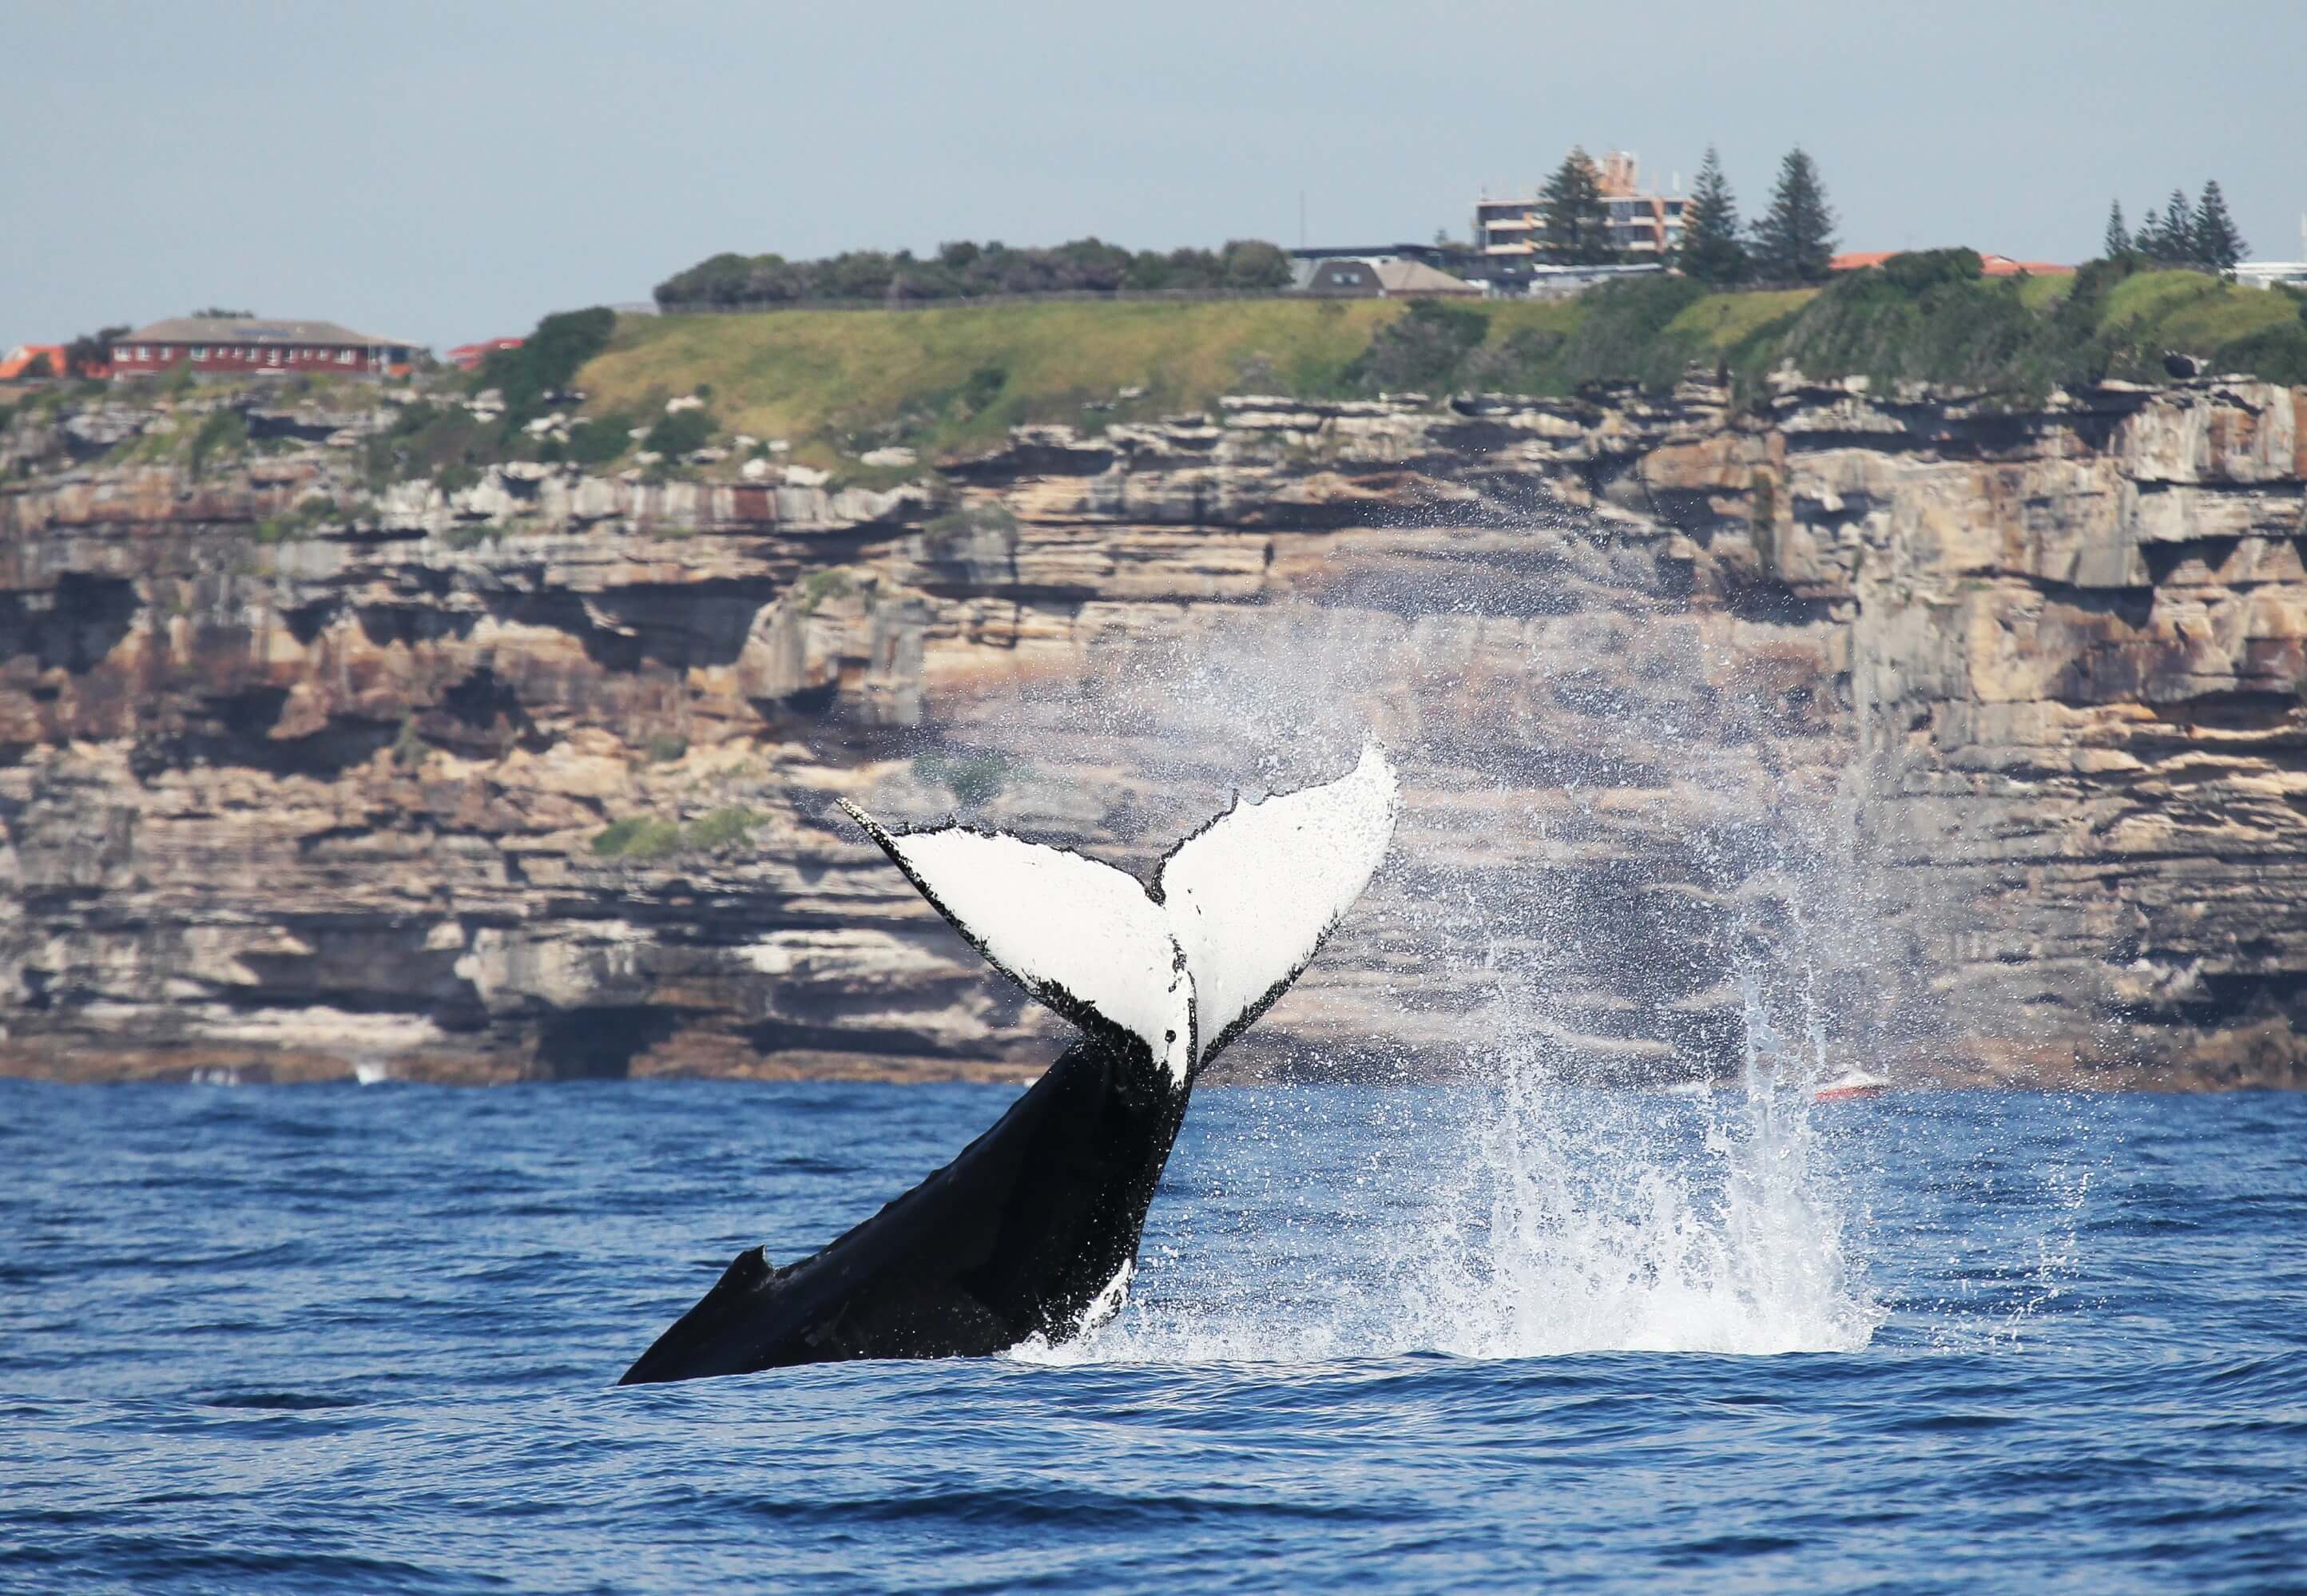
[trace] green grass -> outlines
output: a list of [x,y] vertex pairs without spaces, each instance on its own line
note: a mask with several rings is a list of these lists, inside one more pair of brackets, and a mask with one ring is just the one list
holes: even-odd
[[2145,272],[2119,283],[2108,293],[2099,322],[2103,329],[2133,328],[2150,332],[2166,347],[2208,354],[2299,319],[2297,302],[2278,292],[2239,287],[2198,273],[2183,271]]
[[1119,388],[1144,387],[1144,397],[1101,415],[1131,417],[1208,408],[1219,395],[1265,388],[1305,394],[1335,390],[1345,367],[1368,348],[1374,329],[1402,313],[1400,304],[1246,300],[1194,304],[1070,303],[961,306],[919,311],[789,311],[753,315],[628,317],[580,378],[591,409],[662,409],[663,399],[710,384],[724,428],[820,446],[804,452],[823,459],[834,448],[899,441],[932,451],[998,441],[1011,425],[1034,421],[1085,422],[1085,400],[1112,401]]
[[[665,399],[709,387],[723,428],[793,441],[795,458],[839,468],[844,482],[903,477],[911,472],[862,473],[846,457],[887,442],[914,445],[931,464],[939,453],[991,444],[1020,422],[1060,421],[1085,427],[1211,408],[1220,395],[1265,390],[1317,399],[1414,387],[1436,394],[1471,390],[1561,397],[1594,380],[1631,380],[1664,389],[1690,364],[1728,371],[1750,399],[1762,373],[1789,356],[1811,375],[1918,379],[1975,387],[2023,404],[2061,385],[2114,376],[2159,382],[2164,348],[2202,354],[2217,369],[2307,382],[2307,331],[2293,296],[2236,287],[2200,273],[2098,265],[2084,277],[1968,279],[1951,252],[1940,252],[1902,271],[1851,274],[1822,289],[1709,294],[1679,280],[1642,279],[1560,302],[1478,302],[1414,309],[1399,302],[1256,300],[1192,304],[1128,302],[959,305],[924,311],[796,310],[750,315],[626,317],[579,378],[595,415],[662,416]],[[1121,388],[1144,388],[1141,399],[1118,401]]]
[[1778,291],[1741,292],[1710,295],[1686,306],[1667,327],[1668,334],[1706,354],[1724,355],[1761,331],[1793,315],[1817,296],[1819,289],[1804,288]]

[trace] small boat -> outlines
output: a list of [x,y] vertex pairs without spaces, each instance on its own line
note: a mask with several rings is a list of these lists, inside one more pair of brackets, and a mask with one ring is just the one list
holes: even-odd
[[1822,1103],[1876,1096],[1887,1091],[1892,1084],[1888,1077],[1854,1067],[1841,1075],[1815,1087],[1813,1092],[1814,1101]]

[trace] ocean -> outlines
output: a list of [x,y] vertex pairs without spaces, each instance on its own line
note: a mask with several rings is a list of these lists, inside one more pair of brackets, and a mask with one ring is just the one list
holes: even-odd
[[824,1366],[675,1386],[617,1388],[617,1376],[743,1246],[798,1257],[912,1184],[999,1114],[1011,1087],[605,1082],[499,1088],[0,1085],[0,1589],[28,1592],[1829,1591],[2307,1591],[2307,1103],[2295,1098],[1908,1092],[1829,1105],[1765,1089],[1691,1097],[1522,1083],[1506,1086],[1251,1086],[1199,1092],[1147,1231],[1129,1305],[1086,1342],[978,1360]]

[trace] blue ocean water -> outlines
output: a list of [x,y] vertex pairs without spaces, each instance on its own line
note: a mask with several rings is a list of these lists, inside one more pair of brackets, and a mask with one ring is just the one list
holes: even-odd
[[996,1116],[1011,1094],[994,1087],[601,1083],[459,1092],[417,1087],[0,1087],[0,1588],[156,1592],[1854,1590],[2307,1590],[2307,1103],[2293,1098],[1904,1094],[1840,1104],[1531,1089],[1245,1087],[1199,1094],[1152,1221],[1130,1306],[1089,1343],[979,1361],[822,1367],[670,1386],[614,1388],[621,1369],[746,1244],[798,1257],[921,1176]]

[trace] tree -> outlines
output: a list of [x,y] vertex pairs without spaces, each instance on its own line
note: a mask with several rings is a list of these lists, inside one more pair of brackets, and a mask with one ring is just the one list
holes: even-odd
[[2131,252],[2133,241],[2126,227],[2120,201],[2112,201],[2102,247],[2104,259],[2114,260]]
[[2194,245],[2195,218],[2184,193],[2174,188],[2156,226],[2155,213],[2150,211],[2136,242],[2140,251],[2159,264],[2173,265],[2191,263],[2195,258]]
[[2215,179],[2207,181],[2195,210],[2191,239],[2191,256],[2198,263],[2219,270],[2232,270],[2247,253],[2247,247],[2228,210],[2219,184]]
[[1737,283],[1747,275],[1750,263],[1745,247],[1740,237],[1740,225],[1732,192],[1722,171],[1715,148],[1709,146],[1694,184],[1692,197],[1685,208],[1677,264],[1687,277],[1705,284],[1724,285]]
[[1609,235],[1609,219],[1595,167],[1582,148],[1574,147],[1543,188],[1539,201],[1544,250],[1548,256],[1560,262],[1587,264],[1609,262],[1617,257]]
[[1769,210],[1754,229],[1753,254],[1758,274],[1769,280],[1816,282],[1827,279],[1833,250],[1836,219],[1812,159],[1797,145],[1783,158]]
[[2151,205],[2144,214],[2132,236],[2131,244],[2133,251],[2152,260],[2158,258],[2164,224],[2159,210]]
[[540,413],[550,396],[569,388],[579,368],[605,347],[616,322],[613,311],[597,305],[585,310],[553,313],[544,317],[519,348],[490,351],[471,381],[475,390],[494,388],[502,390],[507,408],[509,427]]
[[103,326],[96,332],[77,337],[65,346],[65,366],[68,374],[80,378],[109,365],[114,345],[127,335],[131,329],[124,325]]
[[1221,253],[1225,287],[1239,290],[1274,290],[1286,287],[1291,279],[1291,258],[1277,245],[1260,240],[1229,240]]

